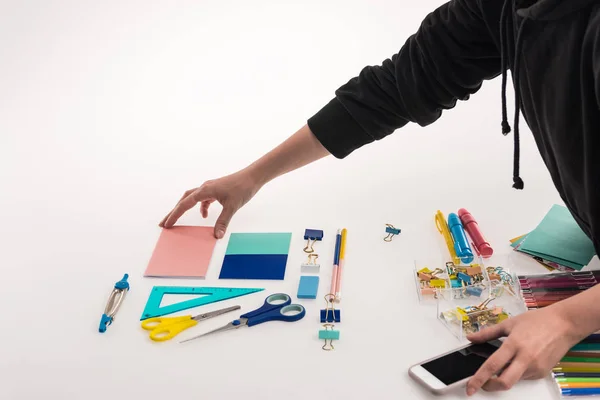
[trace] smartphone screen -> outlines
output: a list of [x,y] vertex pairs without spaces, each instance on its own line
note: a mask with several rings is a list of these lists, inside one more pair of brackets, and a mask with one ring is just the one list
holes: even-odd
[[454,383],[473,376],[479,368],[501,345],[501,341],[495,341],[478,344],[473,344],[467,347],[428,362],[421,365],[423,368],[433,375],[440,381],[449,386]]

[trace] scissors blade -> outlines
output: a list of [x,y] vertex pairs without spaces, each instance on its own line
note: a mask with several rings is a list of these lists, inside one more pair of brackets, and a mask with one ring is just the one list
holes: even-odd
[[[226,325],[211,331],[192,337],[184,340],[179,343],[182,343],[196,339],[205,336],[216,333],[241,328],[239,327],[246,326],[247,324],[247,319],[245,318],[239,318],[241,319],[237,320],[231,322]],[[240,321],[237,324],[236,321]]]
[[198,315],[192,318],[193,319],[197,321],[201,321],[215,317],[229,312],[237,310],[241,308],[242,307],[238,305],[230,307],[226,308],[225,308],[207,313],[201,314]]

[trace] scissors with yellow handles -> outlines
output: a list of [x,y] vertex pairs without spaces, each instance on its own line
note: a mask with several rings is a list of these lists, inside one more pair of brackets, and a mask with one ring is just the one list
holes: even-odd
[[141,325],[143,329],[150,331],[149,338],[155,341],[165,341],[171,339],[183,331],[194,326],[199,322],[214,317],[233,311],[240,309],[240,305],[234,306],[194,316],[189,315],[176,317],[157,317],[144,320]]

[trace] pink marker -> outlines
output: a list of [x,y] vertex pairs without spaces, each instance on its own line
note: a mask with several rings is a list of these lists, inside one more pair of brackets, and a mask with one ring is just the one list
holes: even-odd
[[485,239],[478,226],[478,224],[472,215],[465,209],[461,208],[458,212],[459,217],[462,223],[464,228],[472,240],[473,241],[473,245],[476,250],[482,257],[487,258],[491,257],[493,253],[493,249],[490,245]]

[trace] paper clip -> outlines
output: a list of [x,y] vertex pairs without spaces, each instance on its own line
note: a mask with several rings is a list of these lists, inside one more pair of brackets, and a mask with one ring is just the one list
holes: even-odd
[[340,335],[339,331],[333,330],[334,325],[329,323],[322,326],[326,329],[319,331],[319,339],[324,339],[324,344],[322,347],[322,349],[327,351],[334,350],[333,343],[332,345],[333,340],[339,340]]
[[323,236],[323,230],[305,229],[304,239],[307,240],[307,244],[304,248],[303,251],[306,253],[313,253],[314,251],[313,246],[316,241],[318,241],[322,240]]
[[340,310],[335,310],[335,295],[331,294],[327,294],[325,297],[326,303],[326,309],[320,311],[320,322],[340,322],[341,318],[340,317]]
[[397,235],[401,232],[401,230],[396,228],[392,225],[390,224],[386,224],[386,227],[385,232],[388,234],[383,240],[387,242],[391,242],[393,237]]
[[450,324],[458,324],[466,334],[477,332],[488,326],[498,324],[511,316],[500,306],[489,306],[496,297],[490,297],[478,305],[474,306],[468,306],[463,308],[457,307],[455,309],[440,313],[440,318]]
[[99,325],[99,332],[104,333],[110,324],[111,325],[117,312],[119,309],[126,294],[130,288],[128,281],[127,283],[128,275],[129,274],[125,274],[123,278],[119,281],[115,283],[113,290],[110,295]]
[[304,273],[319,273],[320,268],[320,264],[318,264],[315,262],[318,257],[318,254],[314,253],[312,253],[308,255],[308,261],[304,263],[301,264],[301,272]]

